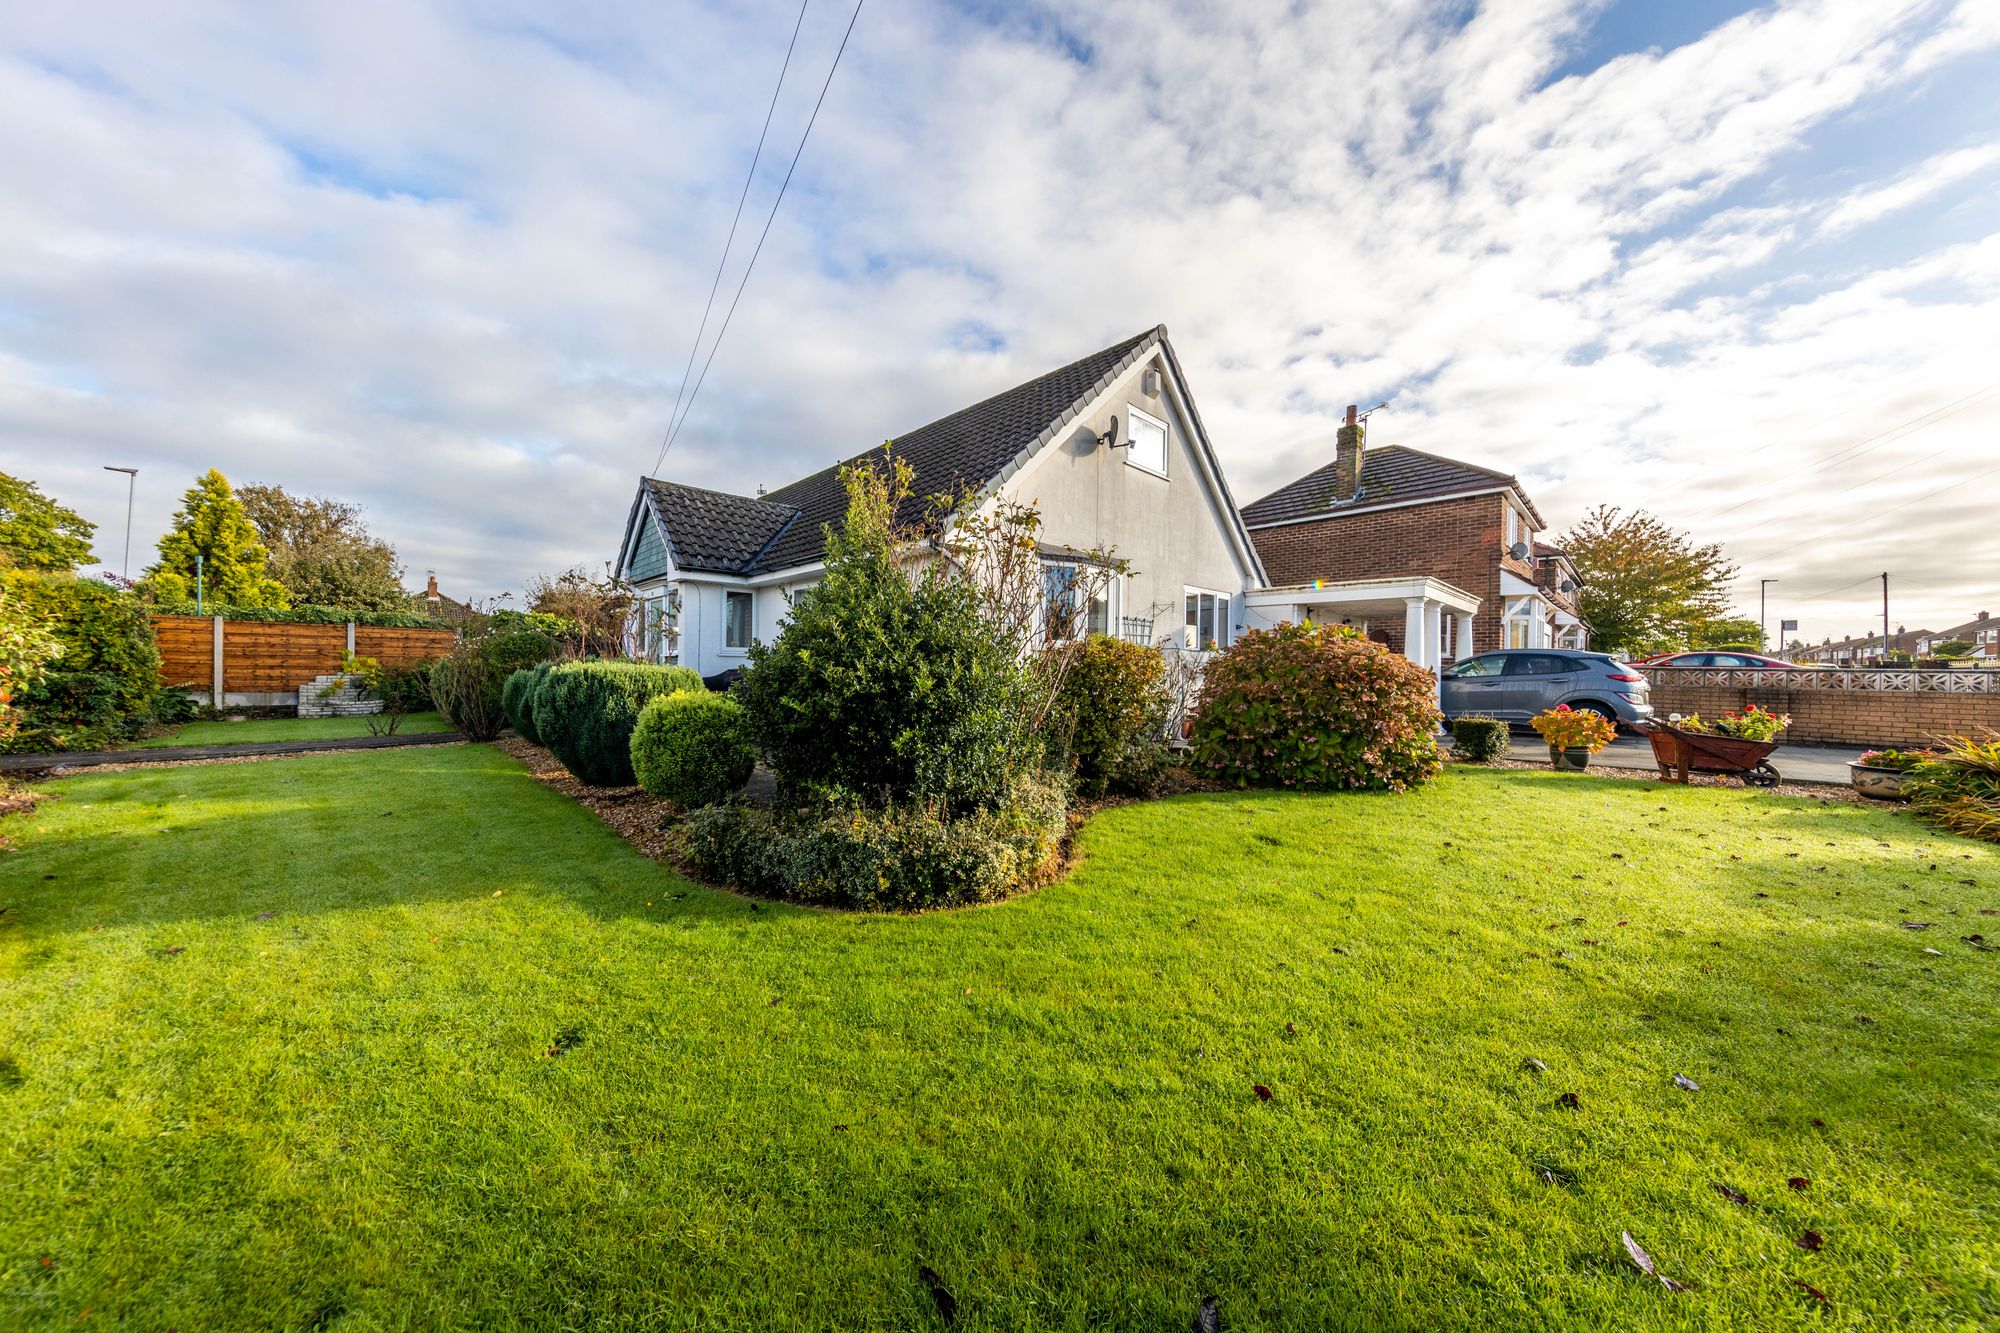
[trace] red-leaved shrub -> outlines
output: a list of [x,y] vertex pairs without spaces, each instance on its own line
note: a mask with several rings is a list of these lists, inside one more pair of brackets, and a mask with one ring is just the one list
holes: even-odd
[[1441,721],[1435,677],[1412,661],[1343,627],[1284,624],[1272,630],[1252,631],[1209,663],[1191,736],[1196,764],[1232,785],[1343,790],[1404,789],[1434,777],[1442,766],[1436,737]]

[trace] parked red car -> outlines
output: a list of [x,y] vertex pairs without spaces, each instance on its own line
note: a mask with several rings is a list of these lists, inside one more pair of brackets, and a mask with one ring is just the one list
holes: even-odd
[[1638,660],[1637,665],[1672,667],[1749,668],[1773,670],[1780,669],[1797,669],[1799,664],[1755,653],[1731,651],[1690,651],[1658,655]]

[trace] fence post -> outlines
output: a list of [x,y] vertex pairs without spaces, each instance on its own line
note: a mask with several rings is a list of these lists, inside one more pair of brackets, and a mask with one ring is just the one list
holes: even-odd
[[220,710],[224,705],[224,618],[216,615],[212,622],[212,678],[211,707]]
[[355,654],[356,631],[356,624],[351,621],[346,624],[346,655],[351,658]]

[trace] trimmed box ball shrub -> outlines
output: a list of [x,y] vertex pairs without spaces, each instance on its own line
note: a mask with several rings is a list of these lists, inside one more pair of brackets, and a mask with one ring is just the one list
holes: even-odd
[[1285,624],[1271,630],[1253,630],[1209,663],[1191,737],[1196,761],[1217,778],[1232,785],[1347,790],[1377,789],[1402,790],[1436,776],[1442,764],[1435,736],[1441,721],[1435,677],[1412,661],[1343,627]]
[[1067,784],[1051,774],[1018,777],[1002,804],[978,813],[947,818],[931,803],[827,811],[814,818],[788,818],[740,805],[713,805],[694,812],[689,821],[689,856],[704,876],[757,893],[811,904],[859,909],[907,911],[991,901],[1052,881],[1061,868],[1061,842],[1067,823]]
[[1067,734],[1067,752],[1074,765],[1079,792],[1090,797],[1104,794],[1129,749],[1146,737],[1164,730],[1167,700],[1162,685],[1165,667],[1161,654],[1147,647],[1102,635],[1094,635],[1070,650],[1074,657],[1062,675],[1052,716],[1057,736]]
[[688,809],[718,803],[742,787],[753,771],[756,759],[740,705],[722,694],[681,692],[650,700],[639,714],[630,740],[631,764],[638,786]]
[[1473,762],[1486,762],[1506,755],[1512,742],[1508,723],[1490,717],[1469,715],[1452,719],[1449,724],[1455,750],[1461,758]]
[[535,744],[541,743],[535,726],[533,712],[534,698],[554,664],[549,662],[541,662],[531,667],[518,669],[508,677],[502,693],[503,710],[509,724],[521,738]]
[[634,783],[630,740],[641,710],[653,699],[678,692],[701,692],[704,688],[699,674],[691,668],[618,661],[581,661],[553,666],[533,700],[534,725],[541,741],[578,780],[593,786],[628,786]]

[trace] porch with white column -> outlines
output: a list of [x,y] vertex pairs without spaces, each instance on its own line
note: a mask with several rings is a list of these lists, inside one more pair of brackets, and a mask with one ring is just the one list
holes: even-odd
[[1454,621],[1449,657],[1453,660],[1470,655],[1473,618],[1481,599],[1441,580],[1422,577],[1332,582],[1252,590],[1245,597],[1246,623],[1253,628],[1268,628],[1282,622],[1344,624],[1363,631],[1399,627],[1404,655],[1435,673],[1447,666],[1446,619]]

